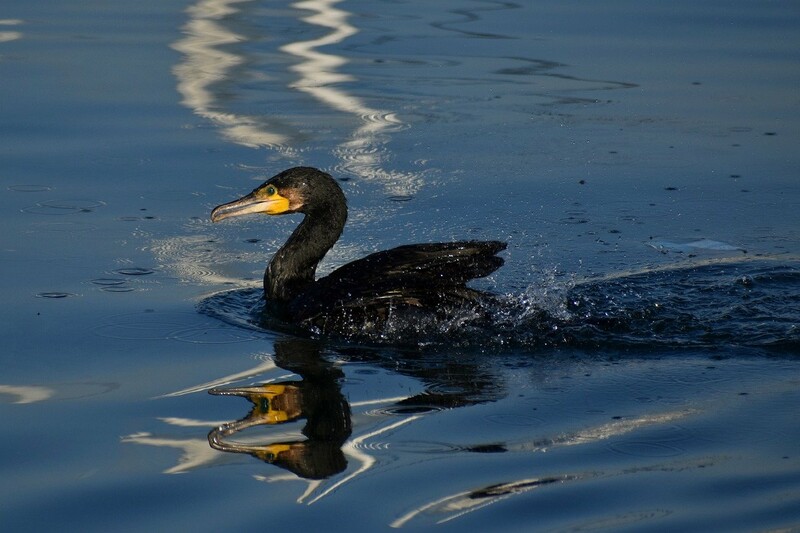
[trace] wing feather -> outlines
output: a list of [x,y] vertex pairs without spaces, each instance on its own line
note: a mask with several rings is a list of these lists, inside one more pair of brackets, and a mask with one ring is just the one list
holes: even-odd
[[495,255],[506,248],[506,243],[495,241],[462,241],[449,243],[431,243],[406,245],[375,253],[340,267],[327,276],[318,280],[290,303],[290,312],[297,321],[307,321],[339,309],[370,308],[370,313],[394,305],[416,306],[420,307],[434,305],[439,301],[450,301],[474,297],[476,291],[467,288],[466,283],[473,279],[487,276],[503,265],[503,259]]

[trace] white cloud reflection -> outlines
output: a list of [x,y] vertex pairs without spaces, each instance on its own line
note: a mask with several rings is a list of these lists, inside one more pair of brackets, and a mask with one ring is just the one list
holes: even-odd
[[224,106],[214,91],[214,84],[235,77],[234,69],[245,62],[245,57],[234,52],[223,49],[225,45],[246,41],[247,37],[235,33],[226,25],[220,22],[226,17],[239,11],[234,5],[252,0],[204,0],[189,8],[190,19],[183,28],[184,37],[172,45],[174,49],[184,54],[183,60],[173,68],[173,72],[178,80],[177,89],[183,98],[182,103],[193,110],[196,114],[211,121],[219,127],[224,137],[231,142],[254,148],[265,146],[278,149],[289,141],[287,136],[265,129],[257,117],[236,114],[224,110]]
[[25,404],[34,403],[47,400],[55,395],[55,390],[48,387],[25,385],[27,386],[15,385],[0,385],[0,394],[6,394],[17,397],[11,402],[17,404]]
[[339,145],[336,154],[341,159],[340,168],[365,179],[383,182],[393,194],[406,195],[416,192],[421,186],[421,176],[416,173],[403,173],[384,169],[383,164],[388,155],[385,146],[388,142],[390,133],[405,127],[394,113],[371,107],[357,97],[349,93],[338,84],[357,80],[353,76],[342,74],[336,70],[349,61],[344,57],[320,51],[322,47],[342,42],[347,38],[358,33],[359,29],[347,22],[352,14],[334,6],[342,0],[306,0],[292,4],[297,8],[312,11],[310,15],[302,18],[304,22],[332,30],[327,34],[312,40],[294,42],[283,46],[281,50],[302,60],[290,68],[301,76],[290,88],[307,93],[334,110],[355,115],[363,124],[353,132],[350,138]]
[[143,432],[122,437],[121,442],[177,449],[182,452],[176,465],[163,470],[163,474],[177,474],[184,473],[213,464],[222,457],[222,453],[215,450],[208,445],[208,441],[204,438],[196,439],[187,439],[156,437],[149,433]]
[[[423,514],[435,515],[437,524],[442,524],[510,497],[549,485],[579,480],[601,475],[599,472],[583,472],[575,474],[558,474],[554,476],[542,478],[525,478],[490,486],[455,493],[423,504],[399,517],[389,525],[394,528],[399,528]],[[646,414],[636,417],[618,420],[572,433],[567,433],[551,438],[545,438],[535,441],[506,445],[507,451],[524,453],[545,452],[564,446],[586,445],[620,436],[648,427],[669,424],[698,413],[698,410],[686,409],[655,414]]]
[[[23,33],[19,31],[6,31],[2,30],[4,31],[0,31],[0,43],[21,39],[23,35]],[[21,25],[24,21],[17,19],[0,19],[0,28],[7,26],[14,26]]]
[[[359,81],[354,76],[339,71],[350,59],[321,49],[339,43],[358,33],[359,29],[350,22],[352,14],[336,5],[342,0],[303,0],[290,6],[308,14],[299,18],[302,22],[328,32],[312,39],[295,41],[281,46],[279,50],[297,61],[287,69],[297,77],[287,86],[288,90],[308,94],[327,109],[356,117],[361,124],[332,150],[339,161],[337,170],[382,183],[390,194],[411,195],[422,186],[422,175],[417,172],[398,172],[384,168],[390,154],[386,147],[391,133],[407,127],[393,112],[373,107],[349,92],[343,85]],[[182,103],[220,128],[223,136],[231,142],[254,148],[265,147],[285,155],[295,156],[298,149],[293,134],[275,124],[274,117],[237,114],[231,111],[219,88],[222,82],[239,82],[249,58],[242,45],[254,37],[234,31],[226,21],[241,10],[236,6],[252,0],[202,0],[187,10],[191,18],[183,28],[184,37],[172,45],[184,58],[172,69],[178,81],[177,88],[183,98]]]

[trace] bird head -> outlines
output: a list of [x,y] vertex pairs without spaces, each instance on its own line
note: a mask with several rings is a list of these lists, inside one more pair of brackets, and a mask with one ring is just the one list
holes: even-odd
[[239,216],[254,213],[262,213],[270,215],[276,215],[303,212],[312,182],[317,179],[319,175],[328,176],[317,170],[304,167],[297,167],[283,172],[271,178],[247,195],[233,201],[218,206],[213,209],[211,215],[211,220],[215,223],[226,218]]
[[343,225],[346,218],[346,200],[340,187],[330,175],[311,167],[295,167],[282,172],[273,177],[242,198],[218,206],[212,210],[211,221],[217,222],[226,218],[255,213],[274,215],[293,213],[301,213],[314,216],[314,218],[330,220],[334,225]]

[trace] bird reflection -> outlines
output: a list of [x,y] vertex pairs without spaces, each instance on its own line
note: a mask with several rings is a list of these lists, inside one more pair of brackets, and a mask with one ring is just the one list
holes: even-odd
[[[294,339],[277,342],[275,346],[276,365],[300,375],[301,380],[244,387],[210,389],[211,394],[227,396],[240,396],[248,399],[253,405],[247,416],[235,422],[224,424],[211,431],[208,436],[209,444],[214,448],[222,451],[247,454],[290,471],[301,477],[309,479],[322,479],[343,471],[348,465],[341,447],[352,432],[350,406],[342,394],[340,382],[343,374],[341,370],[320,356],[319,344],[313,341]],[[230,439],[234,434],[256,426],[272,426],[300,420],[307,420],[302,432],[306,439],[254,444],[237,443]]]
[[[209,432],[208,441],[212,448],[226,452],[246,454],[289,471],[302,478],[314,480],[328,478],[347,470],[349,457],[364,464],[357,471],[365,469],[363,454],[353,449],[353,442],[370,438],[371,433],[360,435],[351,440],[352,429],[351,406],[342,392],[341,385],[344,375],[341,368],[323,356],[324,343],[311,339],[285,338],[275,342],[275,365],[298,375],[300,379],[245,386],[211,388],[208,393],[220,396],[238,396],[248,399],[252,405],[247,415],[239,420],[222,424]],[[404,368],[396,361],[392,362],[393,369],[426,382],[428,388],[420,394],[393,399],[387,413],[404,416],[408,422],[427,412],[471,405],[493,400],[502,394],[499,379],[490,372],[464,361],[447,363],[417,360],[410,367]],[[345,355],[349,361],[381,362],[380,356],[369,351],[352,350]],[[272,438],[261,433],[261,442],[254,442],[255,437],[245,438],[245,431],[259,427],[274,432]],[[301,438],[278,427],[305,419]],[[503,451],[476,449],[475,451]]]

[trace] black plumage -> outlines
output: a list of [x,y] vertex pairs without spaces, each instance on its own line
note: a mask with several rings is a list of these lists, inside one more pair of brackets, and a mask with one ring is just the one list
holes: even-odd
[[506,243],[495,241],[468,241],[406,245],[375,253],[342,266],[323,278],[315,279],[316,266],[340,236],[347,218],[346,199],[340,187],[330,175],[310,167],[296,167],[278,174],[244,197],[215,208],[210,217],[214,221],[250,213],[284,214],[303,212],[305,218],[271,260],[265,272],[264,281],[265,298],[274,307],[278,307],[291,322],[327,333],[350,333],[361,328],[375,326],[404,311],[425,312],[435,316],[451,309],[469,305],[482,297],[482,293],[466,286],[470,280],[489,275],[504,263],[496,254],[506,248]]

